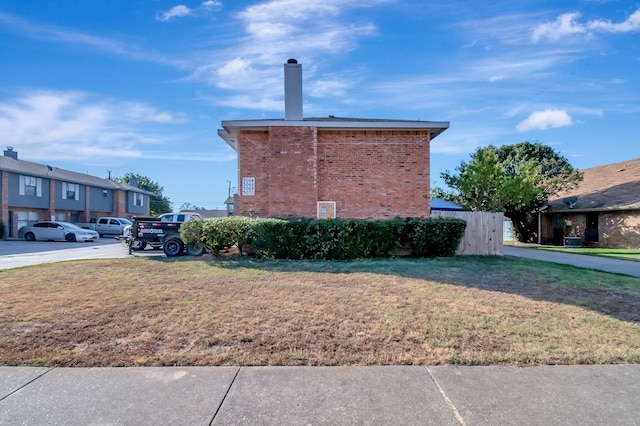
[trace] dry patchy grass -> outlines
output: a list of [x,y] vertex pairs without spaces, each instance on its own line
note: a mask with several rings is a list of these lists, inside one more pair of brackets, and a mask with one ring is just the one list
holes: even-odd
[[244,260],[155,260],[142,258],[78,261],[0,271],[0,365],[89,366],[214,365],[289,365],[490,364],[513,365],[640,362],[640,279],[518,259],[473,257],[430,260],[390,259],[343,262],[275,262]]

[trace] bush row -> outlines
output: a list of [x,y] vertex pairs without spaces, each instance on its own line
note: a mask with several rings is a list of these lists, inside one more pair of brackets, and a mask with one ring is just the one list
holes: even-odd
[[236,246],[241,250],[249,248],[260,257],[276,259],[322,259],[343,260],[363,258],[389,257],[396,249],[404,248],[414,257],[439,257],[454,256],[466,228],[466,221],[458,219],[438,218],[433,219],[413,218],[375,221],[348,219],[319,220],[315,219],[272,219],[232,216],[228,217],[186,222],[179,229],[185,244],[199,242],[215,252],[224,247]]

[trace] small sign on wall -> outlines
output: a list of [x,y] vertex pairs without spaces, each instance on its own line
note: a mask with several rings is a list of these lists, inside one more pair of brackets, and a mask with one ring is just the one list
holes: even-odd
[[255,178],[253,177],[243,177],[242,180],[242,195],[252,196],[255,195]]
[[317,201],[317,219],[331,219],[336,218],[336,201]]

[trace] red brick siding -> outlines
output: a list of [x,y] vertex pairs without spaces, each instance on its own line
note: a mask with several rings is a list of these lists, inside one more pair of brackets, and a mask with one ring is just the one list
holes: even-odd
[[270,129],[269,145],[270,149],[269,166],[269,191],[270,215],[274,217],[315,217],[318,197],[317,176],[317,129],[313,127],[275,127]]
[[[266,217],[316,216],[317,201],[336,201],[337,218],[359,218],[428,217],[430,213],[429,149],[430,131],[361,131],[321,130],[311,127],[273,127],[266,131],[241,131],[239,145],[239,177],[240,193],[236,214]],[[255,195],[249,196],[242,193],[242,177],[255,177]]]
[[336,201],[337,217],[348,218],[369,218],[380,219],[398,217],[426,217],[430,216],[429,131],[320,131],[318,138],[318,168],[319,196],[321,200]]
[[[269,217],[269,183],[268,174],[269,160],[271,151],[269,147],[269,131],[242,131],[240,135],[238,159],[239,167],[239,203],[235,207],[236,215],[246,216]],[[255,180],[255,195],[251,196],[242,193],[242,177],[253,177]]]

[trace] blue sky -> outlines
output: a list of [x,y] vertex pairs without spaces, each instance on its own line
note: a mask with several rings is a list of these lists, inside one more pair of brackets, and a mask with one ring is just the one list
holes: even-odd
[[626,0],[550,1],[504,1],[280,0],[261,1],[120,0],[2,0],[0,12],[0,145],[14,147],[20,158],[102,177],[118,177],[132,171],[157,181],[177,209],[183,202],[207,208],[223,208],[229,186],[237,187],[236,153],[216,134],[222,120],[283,118],[283,63],[294,57],[303,65],[304,117],[328,116],[447,121],[451,127],[433,141],[431,149],[431,180],[441,187],[440,172],[452,170],[478,147],[539,141],[554,148],[581,169],[640,157],[640,2]]

